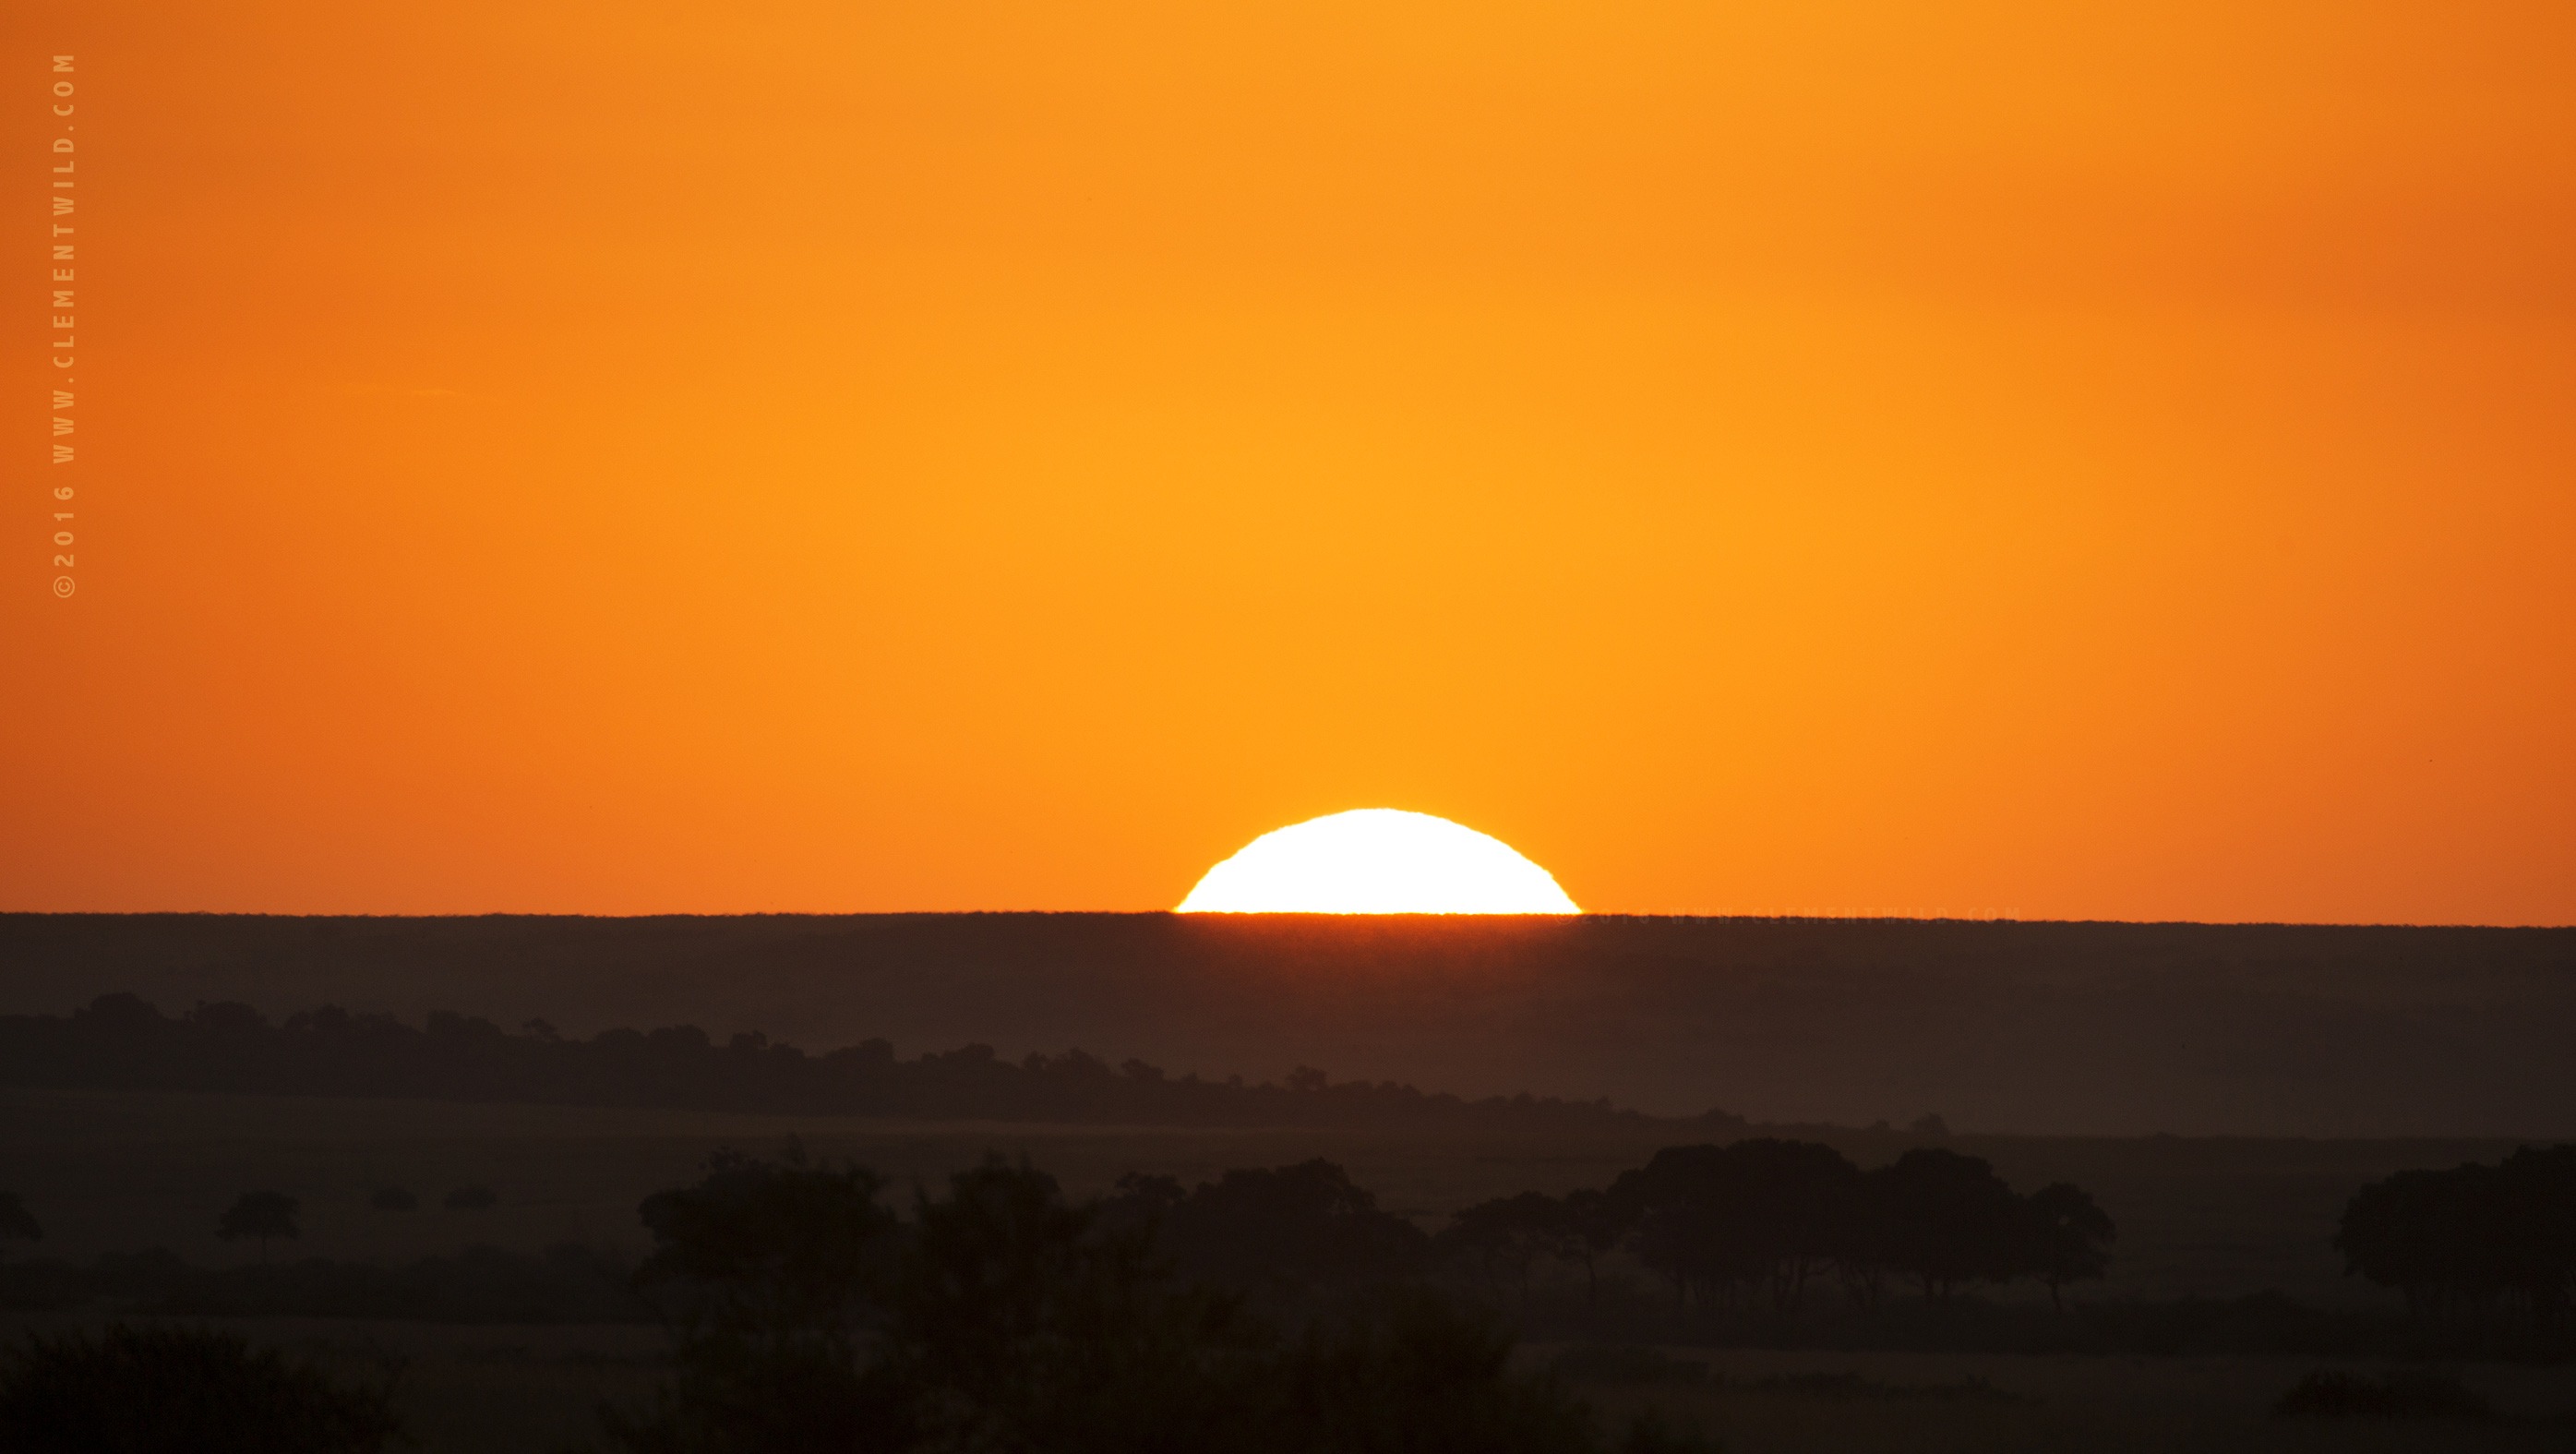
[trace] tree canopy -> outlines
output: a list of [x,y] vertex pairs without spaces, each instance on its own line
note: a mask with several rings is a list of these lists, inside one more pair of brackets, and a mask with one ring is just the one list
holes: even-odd
[[256,1239],[264,1260],[269,1240],[276,1238],[292,1240],[299,1236],[298,1216],[301,1204],[297,1199],[275,1191],[254,1191],[242,1195],[218,1219],[216,1234],[220,1240]]
[[2449,1170],[2408,1170],[2362,1187],[2347,1204],[2334,1243],[2346,1260],[2347,1272],[2402,1291],[2413,1314],[2424,1321],[2472,1323],[2511,1318],[2545,1330],[2565,1324],[2576,1279],[2576,1144],[2542,1148],[2522,1147],[2498,1164],[2466,1163]]

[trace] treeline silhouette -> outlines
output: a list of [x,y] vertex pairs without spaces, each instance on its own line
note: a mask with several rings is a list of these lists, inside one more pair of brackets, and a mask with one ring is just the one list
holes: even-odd
[[[272,1023],[247,1004],[215,1003],[170,1016],[135,995],[107,994],[67,1016],[0,1016],[0,1084],[29,1087],[199,1091],[1013,1121],[1193,1125],[1594,1127],[1650,1124],[1650,1118],[1609,1104],[1523,1096],[1468,1100],[1392,1082],[1332,1081],[1323,1071],[1300,1067],[1283,1084],[1177,1075],[1132,1058],[1115,1067],[1078,1049],[1009,1061],[980,1043],[904,1061],[880,1038],[817,1055],[757,1032],[738,1033],[721,1045],[696,1026],[607,1030],[585,1040],[565,1038],[541,1020],[512,1032],[479,1017],[437,1011],[417,1027],[388,1014],[359,1014],[329,1005]],[[1706,1123],[1741,1125],[1740,1119],[1712,1112]]]
[[2083,1189],[2059,1182],[2026,1196],[2013,1192],[1984,1159],[1941,1148],[1912,1148],[1888,1165],[1864,1172],[1836,1149],[1819,1143],[1760,1137],[1719,1145],[1667,1148],[1604,1190],[1580,1190],[1559,1199],[1529,1192],[1467,1208],[1443,1236],[1493,1270],[1509,1270],[1525,1290],[1529,1265],[1541,1256],[1579,1264],[1595,1289],[1598,1258],[1618,1247],[1669,1281],[1679,1302],[1704,1308],[1752,1309],[1794,1323],[1813,1283],[1832,1276],[1856,1308],[1873,1312],[1887,1304],[1891,1279],[1911,1281],[1930,1304],[1949,1304],[1964,1287],[2032,1278],[2046,1285],[2056,1306],[2067,1283],[2103,1275],[2115,1226]]
[[[1391,1211],[1331,1161],[1230,1170],[1190,1188],[1170,1177],[1130,1173],[1095,1202],[1071,1205],[1097,1233],[1144,1239],[1154,1263],[1183,1283],[1218,1290],[1275,1319],[1306,1320],[1367,1289],[1432,1286],[1489,1307],[1529,1333],[1557,1340],[2014,1352],[2552,1356],[2569,1345],[2563,1239],[2550,1263],[2517,1236],[2565,1237],[2564,1172],[2576,1148],[2523,1152],[2503,1165],[2392,1177],[2400,1190],[2472,1188],[2488,1199],[2483,1221],[2391,1216],[2385,1182],[2363,1190],[2337,1244],[2379,1280],[2405,1286],[2370,1229],[2432,1229],[2451,1258],[2437,1275],[2457,1278],[2462,1257],[2481,1259],[2484,1303],[2418,1296],[2418,1316],[2311,1308],[2274,1291],[2229,1298],[2064,1303],[2053,1294],[2104,1269],[2114,1229],[2084,1191],[2063,1183],[2020,1194],[1977,1158],[1925,1147],[1865,1172],[1817,1143],[1760,1138],[1667,1149],[1603,1187],[1552,1196],[1531,1191],[1462,1208],[1434,1233]],[[159,1316],[321,1316],[499,1323],[618,1322],[651,1316],[628,1259],[599,1247],[565,1243],[535,1255],[484,1247],[398,1266],[313,1259],[208,1269],[161,1251],[101,1256],[85,1267],[44,1260],[0,1260],[0,1307],[28,1310],[110,1309]],[[250,1192],[220,1219],[246,1235],[295,1236],[295,1199],[278,1192]],[[696,1205],[673,1191],[645,1201],[643,1223],[664,1241]],[[43,1230],[21,1197],[0,1191],[1,1231],[32,1241]],[[2050,1302],[1990,1300],[1975,1291],[2022,1279],[2050,1286]],[[2456,1196],[2416,1202],[2462,1212],[2481,1204]],[[730,1153],[718,1166],[756,1165]]]
[[2342,1215],[2335,1241],[2351,1272],[2402,1291],[2411,1314],[2421,1322],[2480,1330],[2521,1328],[2544,1336],[2571,1331],[2571,1292],[2576,1292],[2576,1144],[2542,1149],[2523,1147],[2497,1164],[2465,1163],[2449,1170],[2407,1170],[2361,1188]]
[[[639,1454],[832,1446],[902,1449],[1454,1449],[1546,1451],[1708,1448],[1694,1435],[1644,1423],[1611,1432],[1555,1379],[1556,1370],[1638,1361],[1636,1348],[1594,1345],[1606,1358],[1559,1357],[1544,1374],[1514,1372],[1506,1324],[1441,1286],[1441,1274],[1503,1248],[1578,1259],[1621,1248],[1670,1274],[1683,1298],[1741,1313],[1751,1303],[1790,1327],[1803,1281],[1829,1267],[1843,1270],[1855,1311],[1885,1312],[1889,1274],[1906,1274],[1937,1321],[1969,1309],[1963,1287],[2025,1276],[2058,1282],[2099,1272],[2112,1230],[2080,1189],[2063,1184],[2020,1196],[1973,1158],[1924,1150],[1867,1174],[1815,1144],[1766,1139],[1669,1149],[1600,1191],[1501,1199],[1463,1211],[1436,1237],[1385,1211],[1332,1162],[1232,1171],[1186,1190],[1172,1177],[1129,1176],[1097,1202],[1072,1202],[1043,1171],[996,1157],[952,1178],[944,1196],[916,1191],[908,1220],[877,1204],[882,1181],[868,1169],[718,1155],[697,1184],[649,1197],[640,1211],[657,1244],[635,1279],[659,1304],[673,1333],[674,1365],[646,1406],[603,1414],[612,1441]],[[2284,1406],[2288,1413],[2336,1412],[2342,1407],[2312,1388]],[[2285,1312],[2240,1305],[2201,1316],[2207,1322]]]
[[1937,1148],[1917,1148],[1868,1173],[1826,1144],[1769,1138],[1665,1149],[1609,1186],[1554,1196],[1529,1191],[1464,1208],[1435,1236],[1384,1210],[1338,1166],[1323,1160],[1269,1170],[1233,1170],[1186,1193],[1174,1178],[1129,1175],[1102,1207],[1114,1224],[1156,1227],[1167,1252],[1187,1275],[1252,1293],[1317,1284],[1402,1280],[1445,1270],[1479,1273],[1492,1291],[1525,1302],[1532,1265],[1545,1257],[1582,1268],[1588,1296],[1597,1297],[1599,1262],[1618,1251],[1666,1279],[1683,1307],[1757,1311],[1794,1324],[1813,1282],[1836,1277],[1857,1309],[1885,1307],[1891,1279],[1906,1279],[1933,1304],[1950,1303],[1965,1286],[2036,1278],[2055,1295],[2069,1282],[2103,1275],[2115,1227],[2085,1191],[2061,1182],[2024,1197],[2005,1184],[1984,1159]]
[[635,1024],[765,1029],[816,1050],[885,1036],[910,1054],[982,1040],[1017,1052],[1082,1045],[1185,1069],[1277,1073],[1299,1058],[1341,1074],[1438,1088],[1545,1089],[1675,1114],[1721,1104],[1768,1122],[1856,1123],[1938,1107],[1960,1123],[2050,1132],[2404,1136],[2430,1126],[2475,1135],[2576,1131],[2549,1119],[2576,1109],[2576,1059],[2559,1052],[2576,1028],[2576,928],[2545,929],[1504,916],[1175,915],[1155,913],[578,918],[0,914],[0,1012],[57,1013],[107,990],[132,990],[167,1007],[235,999],[277,1014],[337,1000],[420,1018],[432,1009],[467,1009],[511,1028],[542,1016],[589,1036],[606,1006]]
[[[1419,1283],[1376,1284],[1296,1322],[1267,1314],[1241,1294],[1181,1276],[1158,1252],[1160,1187],[1128,1189],[1122,1207],[1072,1202],[1046,1172],[997,1158],[953,1176],[942,1194],[916,1191],[908,1220],[879,1204],[882,1180],[864,1167],[816,1165],[793,1153],[780,1163],[719,1154],[696,1184],[655,1195],[641,1209],[656,1246],[636,1276],[664,1307],[673,1340],[672,1368],[643,1407],[602,1411],[610,1441],[637,1454],[709,1454],[790,1449],[1240,1451],[1256,1454],[1413,1449],[1549,1454],[1715,1450],[1708,1442],[1642,1418],[1613,1431],[1551,1376],[1512,1368],[1513,1338],[1492,1315]],[[1301,1243],[1338,1267],[1387,1271],[1373,1207],[1348,1195],[1347,1183],[1312,1167],[1265,1174],[1211,1192],[1204,1209],[1271,1230],[1328,1234]]]
[[[1835,1275],[1857,1310],[1887,1306],[1891,1279],[1908,1279],[1932,1306],[1951,1304],[1964,1286],[2035,1277],[2051,1286],[2103,1273],[2115,1229],[2085,1191],[2062,1183],[2020,1196],[1982,1158],[1922,1147],[1868,1173],[1822,1143],[1758,1138],[1664,1149],[1602,1190],[1521,1194],[1463,1208],[1435,1235],[1383,1207],[1339,1165],[1321,1158],[1278,1168],[1237,1168],[1187,1189],[1174,1177],[1130,1173],[1082,1214],[1114,1232],[1147,1240],[1180,1277],[1284,1308],[1336,1289],[1445,1280],[1526,1306],[1531,1265],[1544,1256],[1583,1267],[1587,1300],[1598,1297],[1598,1263],[1619,1253],[1668,1280],[1685,1310],[1749,1310],[1794,1324],[1809,1282]],[[164,1251],[102,1258],[85,1276],[51,1263],[0,1266],[0,1288],[17,1297],[88,1290],[169,1312],[295,1311],[363,1316],[450,1316],[460,1304],[563,1300],[590,1317],[611,1311],[598,1291],[612,1266],[600,1253],[565,1244],[534,1260],[486,1248],[397,1270],[311,1260],[285,1268],[198,1272]],[[245,1192],[217,1220],[218,1236],[266,1241],[299,1236],[299,1200],[275,1190]],[[665,1240],[693,1203],[673,1191],[646,1200],[640,1215],[653,1236]],[[26,1237],[42,1231],[14,1193],[0,1199]],[[742,1170],[755,1164],[730,1152],[718,1165]]]

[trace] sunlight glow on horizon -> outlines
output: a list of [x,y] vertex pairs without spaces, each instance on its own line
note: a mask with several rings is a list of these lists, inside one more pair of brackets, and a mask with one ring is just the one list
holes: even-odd
[[1208,871],[1176,910],[1182,913],[1487,914],[1576,914],[1582,911],[1544,869],[1498,839],[1434,815],[1380,808],[1339,812],[1266,833]]

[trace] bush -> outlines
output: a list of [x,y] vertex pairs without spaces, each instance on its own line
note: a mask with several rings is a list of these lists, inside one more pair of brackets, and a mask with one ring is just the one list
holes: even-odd
[[391,1379],[379,1384],[344,1384],[311,1367],[288,1364],[275,1350],[255,1350],[239,1336],[192,1328],[133,1328],[119,1324],[94,1339],[78,1332],[53,1339],[35,1336],[8,1352],[0,1380],[0,1448],[37,1454],[175,1450],[219,1454],[374,1454],[396,1437],[401,1425],[391,1409]]
[[2353,1417],[2388,1420],[2409,1419],[2485,1419],[2493,1416],[2490,1404],[2453,1375],[2421,1370],[2393,1370],[2375,1378],[2329,1370],[2311,1371],[2274,1406],[2278,1417]]

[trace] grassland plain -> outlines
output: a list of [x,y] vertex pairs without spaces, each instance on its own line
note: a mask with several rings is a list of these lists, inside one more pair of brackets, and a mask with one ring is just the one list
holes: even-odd
[[[1027,1155],[1079,1195],[1104,1191],[1128,1170],[1202,1179],[1229,1167],[1284,1164],[1318,1156],[1341,1162],[1389,1208],[1434,1228],[1458,1207],[1510,1192],[1600,1186],[1662,1146],[1741,1134],[1664,1123],[1564,1134],[1457,1135],[1411,1130],[1224,1130],[949,1123],[419,1101],[15,1089],[0,1092],[0,1185],[18,1192],[47,1228],[42,1254],[75,1258],[161,1246],[204,1264],[234,1263],[255,1254],[214,1239],[216,1217],[242,1191],[274,1188],[303,1201],[302,1237],[272,1254],[394,1261],[485,1244],[532,1251],[564,1240],[638,1251],[637,1203],[652,1191],[682,1182],[719,1147],[771,1153],[794,1137],[816,1156],[857,1159],[903,1184],[931,1183],[993,1151]],[[2122,1229],[2110,1277],[2087,1297],[2233,1296],[2270,1287],[2322,1306],[2392,1306],[2392,1296],[2345,1277],[2328,1241],[2344,1202],[2360,1184],[2399,1169],[2497,1157],[2512,1143],[2476,1140],[2311,1140],[1955,1137],[1948,1144],[1988,1158],[2022,1190],[2063,1178],[2092,1189]],[[1915,1142],[1898,1133],[1806,1130],[1870,1165]],[[443,1209],[445,1192],[476,1183],[494,1188],[498,1204],[482,1212]],[[384,1185],[413,1190],[421,1209],[390,1213],[368,1204]]]
[[[1660,1146],[1713,1134],[1664,1123],[1572,1134],[1459,1136],[1413,1131],[1208,1130],[953,1123],[436,1102],[128,1092],[0,1091],[0,1184],[20,1192],[47,1227],[40,1253],[76,1259],[161,1245],[203,1264],[248,1261],[257,1253],[213,1238],[215,1217],[240,1191],[274,1187],[303,1200],[303,1236],[270,1255],[397,1261],[481,1243],[528,1251],[570,1239],[625,1252],[641,1250],[635,1205],[648,1192],[682,1182],[718,1147],[774,1152],[794,1136],[814,1155],[862,1160],[904,1184],[930,1183],[992,1151],[1027,1155],[1083,1195],[1134,1169],[1200,1179],[1228,1167],[1334,1158],[1392,1209],[1434,1226],[1458,1207],[1501,1193],[1601,1185]],[[2576,1445],[2576,1370],[2472,1364],[2460,1373],[2506,1417],[2489,1423],[2385,1426],[2274,1420],[2268,1407],[2319,1359],[2250,1356],[2161,1358],[1672,1348],[1711,1369],[1705,1383],[1578,1386],[1606,1410],[1656,1405],[1698,1421],[1736,1454],[2181,1450],[2538,1450]],[[2159,1137],[2082,1139],[1960,1136],[1949,1144],[1990,1158],[2017,1187],[2065,1177],[2094,1189],[2123,1229],[2111,1277],[2085,1298],[2229,1296],[2270,1286],[2325,1305],[2391,1306],[2390,1295],[2344,1277],[2326,1238],[2352,1189],[2392,1170],[2498,1156],[2509,1143],[2465,1140],[2298,1141]],[[652,1376],[661,1336],[651,1325],[451,1326],[385,1321],[255,1318],[222,1323],[352,1372],[400,1361],[402,1407],[425,1451],[550,1452],[592,1434],[599,1401],[637,1398]],[[1871,1164],[1915,1143],[1898,1133],[1807,1130]],[[494,1187],[498,1204],[485,1211],[444,1210],[444,1192],[471,1183]],[[3,1331],[99,1320],[93,1311],[0,1316]],[[369,1196],[388,1184],[419,1194],[416,1211],[376,1211]]]
[[[2497,1420],[2399,1425],[2273,1419],[2270,1404],[2311,1368],[2373,1366],[2269,1357],[2156,1358],[1672,1349],[1673,1357],[1706,1362],[1710,1374],[1702,1384],[1639,1386],[1574,1381],[1578,1394],[1607,1414],[1657,1407],[1718,1436],[1729,1454],[2134,1454],[2210,1451],[2510,1454],[2569,1448],[2576,1434],[2576,1369],[2482,1366],[2460,1370],[2466,1382],[2495,1405]],[[555,1454],[597,1442],[597,1409],[603,1401],[627,1405],[642,1397],[655,1374],[662,1343],[657,1329],[634,1324],[504,1328],[296,1318],[190,1320],[232,1330],[346,1374],[374,1377],[398,1368],[397,1404],[421,1454]],[[0,1314],[0,1337],[100,1322],[99,1317]],[[1535,1368],[1559,1350],[1533,1343],[1520,1356]]]
[[[2495,1406],[2494,1421],[2393,1423],[2275,1419],[2270,1406],[2308,1370],[2326,1366],[2371,1371],[2371,1365],[2261,1356],[2155,1358],[1962,1354],[1673,1350],[1677,1356],[1708,1362],[1710,1377],[1698,1384],[1648,1386],[1576,1385],[1596,1407],[1621,1412],[1653,1406],[1695,1422],[1733,1454],[2152,1454],[2248,1451],[2562,1451],[2576,1444],[2576,1370],[2481,1366],[2461,1370],[2463,1380]],[[1553,1350],[1533,1345],[1524,1355],[1539,1359]]]

